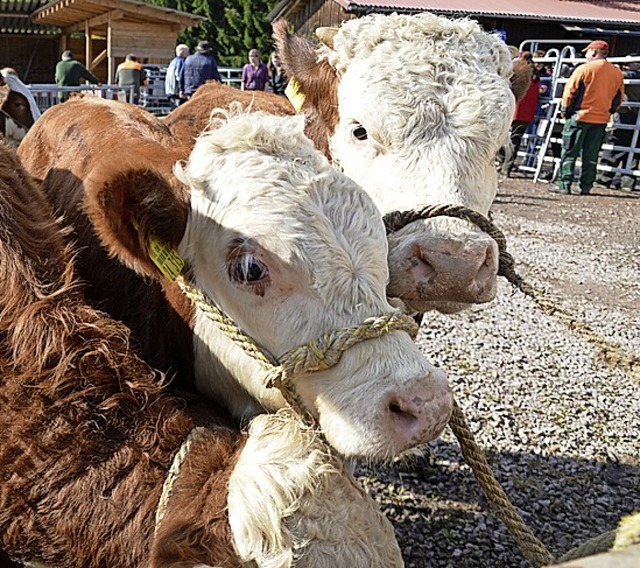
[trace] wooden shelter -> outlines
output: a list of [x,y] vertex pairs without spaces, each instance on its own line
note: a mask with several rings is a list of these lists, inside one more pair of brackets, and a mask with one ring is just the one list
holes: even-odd
[[116,66],[129,53],[134,53],[140,61],[150,63],[162,63],[170,61],[174,57],[177,34],[187,28],[199,24],[205,17],[145,3],[138,0],[55,0],[32,12],[31,19],[36,24],[61,28],[59,52],[69,48],[77,55],[79,45],[85,57],[75,57],[84,61],[86,66],[107,84],[113,82]]

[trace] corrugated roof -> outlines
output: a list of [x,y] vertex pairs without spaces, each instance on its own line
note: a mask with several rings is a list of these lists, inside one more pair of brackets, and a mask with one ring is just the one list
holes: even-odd
[[348,11],[358,12],[371,10],[378,11],[431,11],[442,14],[453,15],[466,15],[474,17],[489,16],[507,18],[516,18],[550,20],[560,20],[566,22],[595,22],[617,24],[640,24],[640,2],[635,0],[620,1],[616,0],[475,0],[471,2],[467,0],[379,0],[334,0]]
[[13,34],[46,35],[56,35],[60,34],[60,28],[42,25],[33,23],[30,17],[31,13],[47,4],[47,0],[0,0],[0,33]]

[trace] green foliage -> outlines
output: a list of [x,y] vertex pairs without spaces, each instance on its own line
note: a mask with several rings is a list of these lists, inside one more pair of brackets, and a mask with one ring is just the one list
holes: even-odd
[[145,0],[149,3],[200,15],[206,16],[207,20],[196,27],[190,28],[178,35],[178,41],[189,45],[192,51],[200,40],[208,40],[214,47],[214,53],[220,64],[239,67],[248,62],[247,55],[250,48],[257,48],[261,53],[263,62],[266,62],[273,45],[271,34],[271,26],[266,17],[278,0]]

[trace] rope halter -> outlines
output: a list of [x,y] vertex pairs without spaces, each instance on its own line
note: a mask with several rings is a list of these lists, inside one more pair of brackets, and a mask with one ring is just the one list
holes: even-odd
[[396,311],[365,319],[361,324],[324,334],[319,338],[293,348],[278,358],[260,346],[240,329],[214,302],[199,289],[187,281],[183,273],[184,262],[175,249],[152,236],[149,241],[150,258],[169,280],[175,282],[196,307],[200,309],[220,330],[267,370],[265,384],[266,388],[278,388],[289,405],[302,416],[311,419],[311,415],[301,402],[290,379],[301,374],[325,370],[334,367],[340,360],[344,352],[356,344],[369,339],[373,339],[394,331],[405,331],[415,340],[419,327],[413,318]]

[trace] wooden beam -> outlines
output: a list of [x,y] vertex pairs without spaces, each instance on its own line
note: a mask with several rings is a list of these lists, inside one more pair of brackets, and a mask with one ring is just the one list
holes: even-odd
[[[92,0],[90,4],[108,7],[115,9],[121,9],[125,14],[135,14],[145,16],[150,20],[154,19],[174,23],[178,22],[187,26],[193,26],[198,24],[201,20],[205,20],[206,18],[194,15],[188,16],[172,12],[165,12],[156,6],[150,5],[146,6],[124,3],[118,0]],[[63,2],[73,1],[75,0],[63,0]]]
[[106,49],[102,51],[92,60],[91,64],[91,68],[93,68],[97,67],[100,63],[106,59],[107,55],[107,51]]
[[111,20],[121,19],[124,15],[121,10],[114,10],[82,22],[77,23],[71,26],[64,28],[64,33],[70,34],[79,31],[84,31],[86,23],[90,28],[94,28],[102,26],[106,24]]
[[91,33],[90,28],[86,20],[84,23],[85,47],[85,61],[88,68],[91,72],[93,68],[90,64],[92,57]]

